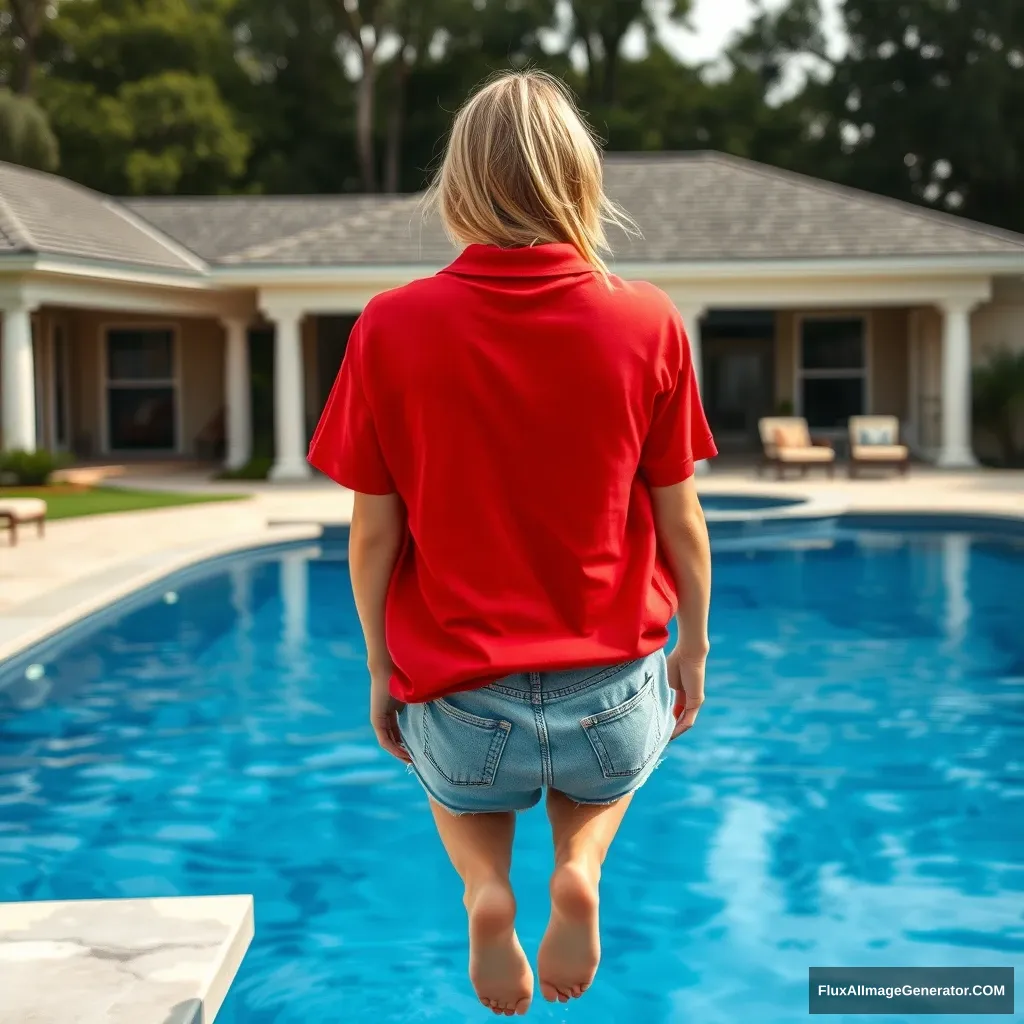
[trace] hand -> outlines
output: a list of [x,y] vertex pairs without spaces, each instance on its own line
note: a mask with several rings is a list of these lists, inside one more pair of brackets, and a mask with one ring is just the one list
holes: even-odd
[[677,720],[670,739],[675,739],[693,727],[700,709],[704,701],[704,690],[706,654],[688,655],[677,647],[667,658],[669,684],[676,692],[674,713]]
[[381,748],[404,763],[411,763],[411,759],[402,742],[398,722],[398,715],[405,705],[390,694],[390,679],[395,669],[393,663],[389,660],[370,666],[371,682],[370,713],[371,724]]

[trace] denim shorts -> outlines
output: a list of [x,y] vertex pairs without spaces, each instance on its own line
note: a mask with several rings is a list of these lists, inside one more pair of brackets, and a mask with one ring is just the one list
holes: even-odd
[[539,801],[545,788],[555,789],[580,805],[612,803],[641,786],[654,770],[670,738],[674,723],[674,693],[669,686],[664,652],[660,650],[650,656],[610,667],[516,674],[479,689],[459,693],[427,703],[407,705],[399,715],[400,731],[419,781],[434,800],[455,814],[527,810]]

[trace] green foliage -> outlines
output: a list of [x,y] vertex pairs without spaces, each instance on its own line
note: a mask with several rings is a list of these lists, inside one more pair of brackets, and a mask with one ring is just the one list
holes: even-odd
[[1024,19],[1021,0],[844,0],[842,7],[849,35],[849,47],[823,97],[826,112],[824,158],[830,160],[832,175],[868,189],[1018,230],[1024,230],[1024,206],[1019,197],[1024,175]]
[[31,97],[15,95],[7,89],[0,88],[0,160],[11,162],[46,171],[55,171],[59,162],[59,146],[45,113]]
[[1018,351],[1001,350],[991,355],[988,361],[973,372],[973,412],[975,425],[990,435],[998,445],[1001,463],[1006,466],[1024,467],[1024,350]]
[[254,457],[245,465],[236,469],[226,469],[219,474],[218,479],[246,481],[258,481],[267,479],[273,464],[273,459],[269,457]]
[[178,493],[167,491],[143,491],[117,487],[77,488],[54,487],[25,491],[6,492],[0,487],[0,500],[7,496],[18,497],[39,497],[47,502],[47,520],[55,520],[85,516],[232,501],[244,500],[249,496],[238,494],[218,494]]
[[43,450],[31,452],[20,450],[0,453],[0,483],[16,486],[29,487],[46,485],[54,472],[66,465],[68,460],[60,455]]
[[107,193],[205,193],[231,191],[244,175],[251,147],[249,136],[240,128],[238,115],[223,97],[222,84],[231,84],[239,73],[225,19],[227,5],[212,0],[93,0],[64,4],[51,27],[53,51],[48,74],[38,80],[38,95],[62,143],[63,173]]
[[[684,64],[662,46],[665,25],[685,26],[693,0],[250,0],[0,0],[0,83],[19,95],[0,93],[0,158],[53,168],[59,141],[62,174],[109,193],[323,192],[420,189],[429,176],[454,111],[474,86],[498,69],[534,65],[566,77],[611,149],[718,149],[1024,231],[1024,116],[1024,6],[1016,0],[838,0],[849,44],[841,58],[827,52],[820,0],[754,0],[752,24],[732,37],[715,69]],[[792,74],[795,65],[812,70],[805,80]]]

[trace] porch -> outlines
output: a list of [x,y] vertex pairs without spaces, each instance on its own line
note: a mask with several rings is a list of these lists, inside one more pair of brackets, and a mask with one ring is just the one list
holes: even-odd
[[[83,460],[193,459],[239,469],[255,457],[273,461],[270,479],[298,481],[311,475],[305,459],[308,442],[340,364],[357,310],[387,282],[365,281],[349,288],[186,290],[143,293],[125,288],[79,287],[71,302],[67,287],[46,292],[24,288],[0,298],[4,313],[1,377],[3,448],[64,450]],[[747,454],[757,449],[757,419],[783,409],[807,417],[815,431],[843,440],[849,416],[864,413],[896,415],[916,456],[949,468],[973,466],[970,385],[972,363],[1002,337],[1005,310],[1024,310],[1024,289],[988,279],[884,279],[818,281],[809,276],[795,281],[658,281],[676,303],[688,327],[709,418],[724,453]],[[701,290],[715,302],[703,307],[691,298]]]
[[[969,388],[972,330],[969,307],[887,307],[834,309],[820,306],[772,311],[713,309],[703,314],[690,329],[698,344],[706,414],[722,455],[750,455],[761,450],[758,421],[767,415],[805,416],[814,434],[829,438],[844,453],[850,417],[871,414],[896,416],[900,422],[902,439],[919,459],[957,468],[974,465],[969,418],[969,393],[962,393],[965,383]],[[961,365],[957,378],[944,379],[942,369],[947,345],[953,366]],[[950,423],[944,424],[943,409],[950,411]],[[943,388],[949,385],[949,398],[945,401]]]

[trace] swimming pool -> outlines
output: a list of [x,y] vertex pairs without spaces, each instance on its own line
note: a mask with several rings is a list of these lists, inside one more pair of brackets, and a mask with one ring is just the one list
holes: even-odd
[[700,494],[700,503],[705,512],[730,512],[763,511],[794,507],[803,503],[806,499],[776,496],[729,494]]
[[[631,811],[609,860],[603,899],[605,959],[592,994],[568,1008],[537,1003],[530,1016],[541,1021],[789,1024],[805,1015],[808,965],[1010,965],[1024,953],[1024,635],[1018,610],[1024,548],[1019,541],[950,533],[887,531],[876,527],[725,546],[717,551],[709,698],[697,730],[674,745]],[[177,578],[0,672],[0,900],[253,892],[258,933],[224,1013],[241,1024],[489,1020],[465,981],[465,932],[458,885],[437,841],[418,785],[375,747],[365,721],[361,642],[341,546],[330,544],[247,554]],[[522,819],[515,865],[523,943],[534,954],[544,923],[545,878],[550,861],[542,811]]]

